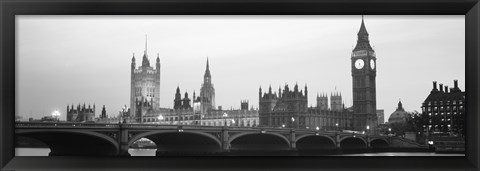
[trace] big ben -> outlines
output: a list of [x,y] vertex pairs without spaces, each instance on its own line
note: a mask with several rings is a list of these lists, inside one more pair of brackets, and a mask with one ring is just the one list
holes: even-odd
[[352,78],[353,100],[353,129],[357,131],[371,131],[375,129],[377,124],[376,107],[376,56],[375,52],[371,46],[369,40],[369,35],[364,24],[363,15],[362,17],[362,21],[358,35],[356,47],[352,50],[351,61]]

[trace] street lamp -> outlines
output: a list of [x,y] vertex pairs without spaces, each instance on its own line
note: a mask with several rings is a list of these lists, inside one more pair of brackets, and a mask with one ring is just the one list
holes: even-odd
[[388,132],[389,130],[388,135],[389,137],[391,133],[391,128],[388,128]]
[[158,118],[159,124],[162,124],[160,122],[164,119],[163,115],[159,115]]
[[224,119],[224,127],[228,126],[226,124],[226,119],[228,116],[228,114],[226,112],[222,115]]
[[232,124],[230,125],[234,125],[235,124],[235,120],[233,118],[231,122]]
[[293,126],[295,119],[294,117],[291,117],[291,122],[292,120],[291,127],[292,129],[293,127]]
[[282,124],[282,128],[285,128],[285,124]]
[[319,129],[319,127],[317,125],[316,128],[317,132]]
[[58,121],[60,116],[60,112],[57,110],[55,110],[52,114],[52,118],[53,116],[54,120]]
[[336,131],[338,131],[338,128],[339,124],[337,122],[335,125],[336,127]]
[[368,135],[370,132],[369,133],[370,127],[369,125],[366,126],[367,132]]

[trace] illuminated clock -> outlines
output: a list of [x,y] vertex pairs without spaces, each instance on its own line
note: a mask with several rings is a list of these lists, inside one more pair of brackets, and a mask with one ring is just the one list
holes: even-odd
[[355,67],[358,69],[362,69],[364,66],[364,61],[361,59],[357,59],[355,62]]
[[375,69],[375,61],[374,60],[370,60],[370,65],[372,70]]

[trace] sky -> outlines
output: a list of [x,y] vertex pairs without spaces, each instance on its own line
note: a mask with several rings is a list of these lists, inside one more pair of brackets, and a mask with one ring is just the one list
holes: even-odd
[[[105,105],[108,116],[116,115],[123,105],[129,105],[130,93],[130,67],[132,55],[135,54],[137,66],[141,63],[145,48],[145,38],[148,34],[147,54],[153,66],[159,53],[161,64],[161,74],[160,107],[172,108],[176,86],[180,87],[182,97],[186,90],[191,98],[194,90],[199,95],[208,56],[217,105],[225,109],[240,108],[240,100],[248,100],[251,106],[257,109],[259,86],[265,91],[271,85],[274,91],[288,83],[291,88],[297,83],[302,90],[308,85],[308,106],[315,106],[317,93],[330,94],[335,91],[341,92],[346,107],[352,106],[351,54],[356,41],[361,22],[361,15],[330,16],[326,15],[306,16],[120,16],[44,16],[16,15],[16,114],[26,118],[40,118],[58,110],[61,114],[61,119],[65,119],[67,105],[77,104],[96,105],[96,115],[100,115],[101,107]],[[421,111],[420,107],[432,88],[432,80],[453,87],[453,79],[459,80],[459,88],[465,91],[465,23],[463,15],[453,16],[437,15],[433,16],[365,15],[364,19],[371,44],[377,55],[377,109],[385,109],[385,121],[394,112],[400,98],[406,111]]]

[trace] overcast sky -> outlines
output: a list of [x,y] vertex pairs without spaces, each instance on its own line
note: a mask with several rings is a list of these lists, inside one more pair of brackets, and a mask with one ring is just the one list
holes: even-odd
[[[16,15],[16,113],[26,118],[30,117],[39,118],[58,109],[65,120],[67,105],[82,103],[96,104],[98,116],[104,104],[110,116],[116,115],[123,105],[128,105],[130,96],[130,65],[133,52],[140,66],[145,46],[145,35],[148,35],[148,53],[152,66],[159,52],[161,63],[161,107],[172,107],[176,87],[180,86],[181,93],[188,91],[190,99],[194,90],[199,94],[208,55],[217,104],[226,108],[240,108],[240,100],[250,100],[250,106],[258,107],[258,89],[268,90],[270,84],[275,92],[287,83],[291,88],[297,82],[301,89],[307,84],[309,93],[308,100],[309,105],[315,106],[317,93],[330,93],[336,90],[341,92],[347,107],[352,105],[351,53],[356,41],[361,22],[361,15],[351,16],[36,16]],[[385,110],[385,121],[395,109],[400,98],[406,111],[420,110],[421,104],[432,89],[432,80],[453,87],[453,80],[458,78],[460,89],[465,90],[465,27],[464,16],[376,16],[366,15],[365,24],[370,36],[370,42],[377,54],[377,108]]]

